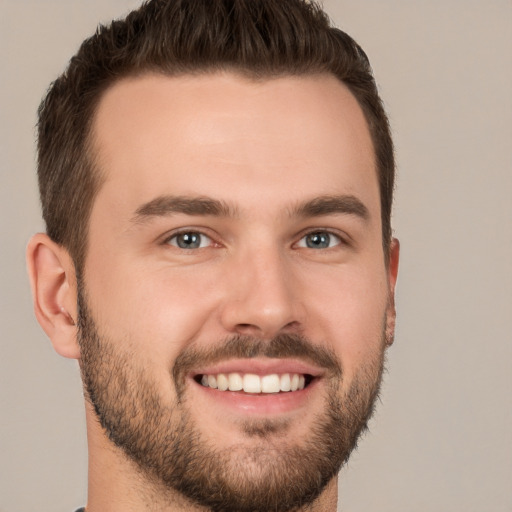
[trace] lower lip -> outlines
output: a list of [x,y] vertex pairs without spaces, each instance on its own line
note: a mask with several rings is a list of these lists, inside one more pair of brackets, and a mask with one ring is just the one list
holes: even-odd
[[287,392],[264,394],[254,394],[237,391],[222,391],[204,386],[192,380],[192,382],[209,402],[232,410],[237,413],[246,415],[269,416],[282,414],[296,411],[305,408],[319,384],[318,379],[314,379],[307,387],[302,390]]

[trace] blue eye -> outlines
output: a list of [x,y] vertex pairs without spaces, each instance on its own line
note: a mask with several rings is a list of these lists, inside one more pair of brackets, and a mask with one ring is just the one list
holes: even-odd
[[177,247],[181,249],[195,249],[202,248],[206,247],[210,245],[212,241],[209,237],[203,234],[198,232],[191,231],[189,232],[182,232],[175,235],[168,239],[167,244]]
[[317,231],[308,234],[301,239],[298,244],[299,247],[305,247],[313,249],[325,249],[333,247],[341,243],[341,239],[337,236],[331,233],[324,231]]

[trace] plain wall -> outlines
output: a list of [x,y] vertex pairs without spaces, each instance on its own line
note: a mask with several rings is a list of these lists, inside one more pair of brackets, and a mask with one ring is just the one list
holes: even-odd
[[[370,58],[390,117],[395,137],[399,173],[393,223],[402,248],[398,293],[398,326],[395,344],[390,350],[382,398],[370,429],[340,477],[340,500],[343,512],[512,512],[512,2],[508,0],[327,0],[324,5],[335,21],[363,46]],[[76,362],[58,357],[34,318],[24,259],[25,246],[31,234],[42,229],[35,176],[34,133],[37,106],[49,83],[61,72],[81,41],[93,32],[97,23],[124,14],[140,2],[133,0],[0,0],[0,203],[1,207],[0,318],[3,337],[0,346],[0,512],[70,512],[85,502],[87,457],[81,386]]]

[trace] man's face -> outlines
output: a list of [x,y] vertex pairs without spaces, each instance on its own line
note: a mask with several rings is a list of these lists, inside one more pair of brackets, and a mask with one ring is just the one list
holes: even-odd
[[104,180],[93,205],[81,298],[81,365],[89,395],[111,439],[129,455],[155,485],[164,484],[215,510],[256,510],[282,510],[312,500],[335,475],[350,452],[371,411],[381,378],[386,325],[394,319],[391,292],[396,276],[386,268],[382,247],[379,191],[371,139],[362,111],[347,88],[330,76],[288,77],[257,82],[229,74],[174,77],[152,75],[121,81],[105,93],[94,120],[93,145]]

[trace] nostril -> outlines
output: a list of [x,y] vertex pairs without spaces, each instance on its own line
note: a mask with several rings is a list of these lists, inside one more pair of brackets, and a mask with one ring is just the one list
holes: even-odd
[[301,328],[301,323],[297,321],[292,321],[284,325],[276,328],[270,325],[264,327],[255,324],[247,323],[240,323],[236,325],[234,330],[239,334],[257,337],[264,339],[269,339],[281,334],[300,334]]
[[236,325],[235,329],[237,333],[244,335],[250,335],[260,337],[262,337],[264,333],[263,333],[262,329],[261,329],[255,325],[247,323],[241,323]]
[[288,332],[298,332],[301,330],[301,326],[300,322],[296,321],[291,321],[282,328],[283,331]]

